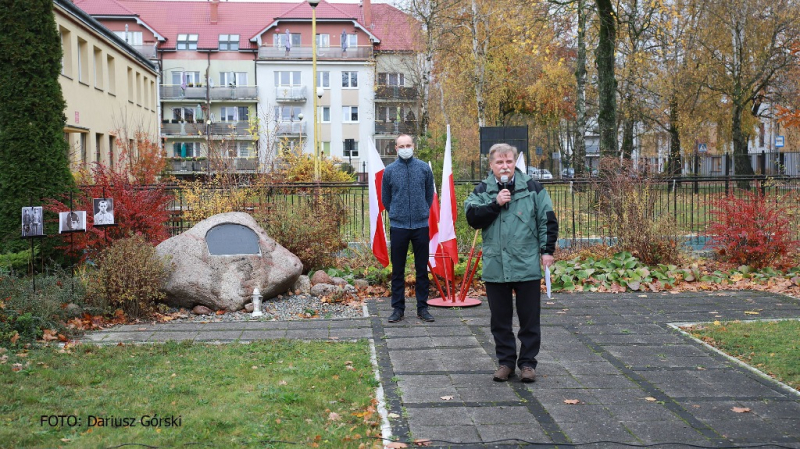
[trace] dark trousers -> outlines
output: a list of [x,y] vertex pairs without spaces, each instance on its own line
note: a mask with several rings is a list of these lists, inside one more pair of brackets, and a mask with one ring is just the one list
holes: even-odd
[[[491,313],[490,326],[495,342],[498,363],[512,368],[517,367],[529,366],[535,369],[537,365],[536,357],[539,353],[541,344],[540,321],[541,306],[540,301],[540,280],[522,282],[500,283],[485,283],[486,291]],[[517,336],[521,344],[518,358],[516,351],[516,342],[512,327],[514,300],[512,292],[516,295],[516,308],[520,326]]]
[[394,309],[405,310],[405,269],[409,243],[412,245],[415,263],[417,311],[427,308],[429,281],[427,267],[429,252],[429,228],[407,229],[390,227],[392,276],[391,281],[391,287],[392,293],[391,304]]

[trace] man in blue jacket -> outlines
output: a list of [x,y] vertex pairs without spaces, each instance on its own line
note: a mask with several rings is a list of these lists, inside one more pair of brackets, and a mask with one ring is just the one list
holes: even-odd
[[404,134],[395,139],[398,158],[385,168],[382,185],[382,202],[389,214],[392,274],[391,283],[393,312],[388,320],[391,324],[403,320],[405,309],[405,266],[409,243],[412,245],[415,263],[417,311],[418,318],[427,322],[435,321],[429,312],[427,303],[429,284],[427,266],[429,255],[429,234],[428,221],[434,193],[433,174],[428,164],[413,157],[414,145],[411,137]]

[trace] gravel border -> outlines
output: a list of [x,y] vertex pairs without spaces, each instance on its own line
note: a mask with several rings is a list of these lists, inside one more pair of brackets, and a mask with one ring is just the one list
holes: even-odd
[[[300,295],[285,295],[267,300],[262,303],[262,311],[265,315],[258,317],[253,317],[251,313],[243,310],[234,312],[227,312],[221,315],[196,315],[183,308],[184,314],[175,318],[169,322],[222,322],[245,321],[283,321],[317,319],[358,318],[364,317],[362,302],[354,301],[347,303],[323,303],[320,298],[312,295],[304,294]],[[180,309],[174,309],[170,312],[180,312]]]

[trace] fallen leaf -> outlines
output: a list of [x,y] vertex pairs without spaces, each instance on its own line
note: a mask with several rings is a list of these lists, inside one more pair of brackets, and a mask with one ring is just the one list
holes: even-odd
[[57,331],[52,329],[44,329],[43,332],[42,339],[46,342],[52,341],[58,339],[57,335]]
[[22,370],[22,364],[18,363],[16,363],[12,365],[12,370],[13,372],[17,372]]
[[426,447],[432,445],[431,440],[427,439],[417,439],[413,441],[414,445],[422,447]]
[[392,449],[399,449],[408,448],[407,444],[400,442],[393,442],[385,445],[385,448]]
[[15,331],[14,335],[10,338],[10,340],[11,344],[15,344],[19,339],[20,337],[19,333]]
[[278,385],[284,386],[282,385],[287,385],[287,382],[284,380],[282,380],[278,382]]
[[443,397],[439,397],[443,400],[444,400],[448,401],[453,399],[455,397],[453,396],[441,396]]
[[223,309],[216,311],[216,315],[221,315],[225,314],[225,310]]
[[65,443],[67,443],[71,441],[69,438],[62,438],[59,440]]
[[747,413],[751,411],[751,409],[746,407],[733,407],[731,410],[736,413]]
[[574,405],[580,403],[580,401],[576,399],[567,399],[563,401],[566,404]]
[[647,401],[652,402],[656,402],[657,400],[656,398],[652,397],[645,397],[644,399]]
[[337,421],[341,419],[339,414],[334,412],[331,412],[328,417],[328,420],[333,421]]
[[759,315],[760,313],[756,311],[745,311],[744,314],[749,315]]

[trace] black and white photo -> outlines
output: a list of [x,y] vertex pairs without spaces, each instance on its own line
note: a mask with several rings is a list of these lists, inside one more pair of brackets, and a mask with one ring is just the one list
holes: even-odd
[[94,226],[112,225],[115,223],[114,218],[113,198],[93,198],[94,220]]
[[40,236],[44,234],[43,229],[43,215],[42,206],[36,207],[22,207],[22,237]]
[[59,212],[59,233],[86,231],[86,211],[72,211],[68,212]]

